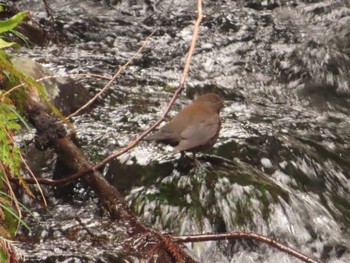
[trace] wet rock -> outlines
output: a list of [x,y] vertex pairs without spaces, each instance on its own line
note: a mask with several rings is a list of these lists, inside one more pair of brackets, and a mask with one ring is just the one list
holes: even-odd
[[31,59],[27,57],[14,57],[11,61],[15,67],[19,69],[24,73],[29,75],[35,79],[39,79],[44,78],[41,82],[47,93],[48,97],[57,108],[65,115],[73,112],[79,108],[83,105],[89,100],[90,96],[89,92],[80,84],[75,82],[69,78],[55,77],[53,72]]

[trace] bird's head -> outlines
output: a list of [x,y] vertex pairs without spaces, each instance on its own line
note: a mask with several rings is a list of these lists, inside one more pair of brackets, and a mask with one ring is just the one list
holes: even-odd
[[198,97],[195,101],[195,102],[204,103],[212,110],[218,113],[219,113],[224,104],[224,102],[222,98],[218,95],[214,93],[208,93]]

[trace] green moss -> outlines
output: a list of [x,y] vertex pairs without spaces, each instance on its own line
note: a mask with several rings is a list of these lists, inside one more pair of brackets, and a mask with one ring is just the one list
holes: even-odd
[[7,252],[2,248],[0,248],[0,262],[7,262]]

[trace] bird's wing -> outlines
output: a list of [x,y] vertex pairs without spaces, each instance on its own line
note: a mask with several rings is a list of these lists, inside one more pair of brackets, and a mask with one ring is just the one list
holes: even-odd
[[177,145],[179,141],[179,140],[173,133],[166,131],[161,130],[157,132],[144,138],[143,140],[146,141],[154,141],[172,145],[173,146]]
[[179,151],[189,151],[196,148],[207,144],[217,135],[220,128],[220,119],[219,115],[215,114],[203,120],[197,124],[194,124],[187,127],[181,134],[182,139],[175,149]]

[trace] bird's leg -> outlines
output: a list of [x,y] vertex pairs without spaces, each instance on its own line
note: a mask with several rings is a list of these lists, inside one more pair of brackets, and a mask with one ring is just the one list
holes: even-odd
[[180,159],[183,159],[185,157],[185,153],[186,152],[182,151],[180,153]]
[[196,167],[200,167],[201,165],[199,161],[198,161],[196,157],[196,153],[194,152],[192,152],[193,156],[193,160],[196,166]]
[[192,159],[194,163],[197,168],[201,168],[202,166],[202,165],[198,160],[196,157],[196,153],[194,152],[192,152],[192,158],[187,155],[186,155],[184,151],[182,151],[181,150],[180,155],[181,153],[180,160],[187,157],[187,158],[191,160]]

